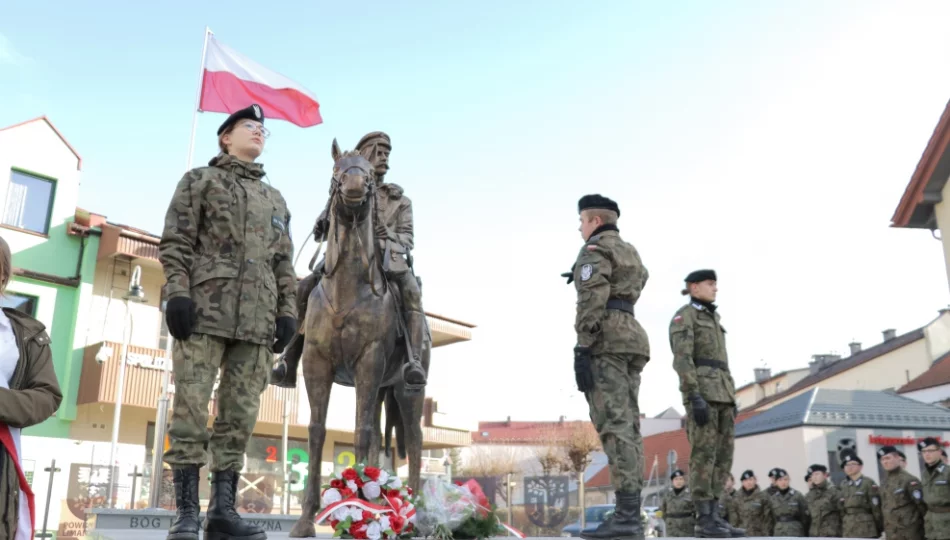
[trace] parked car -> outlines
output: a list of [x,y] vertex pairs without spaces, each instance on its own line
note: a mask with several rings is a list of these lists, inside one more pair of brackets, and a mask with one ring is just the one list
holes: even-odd
[[[585,513],[586,523],[583,532],[590,532],[594,530],[614,512],[615,505],[610,504],[592,506],[587,508]],[[644,524],[644,532],[646,537],[656,536],[655,527],[655,518],[648,513],[647,509],[652,507],[645,507],[641,512],[641,518]],[[562,530],[561,537],[579,537],[581,531],[580,520],[566,526]]]

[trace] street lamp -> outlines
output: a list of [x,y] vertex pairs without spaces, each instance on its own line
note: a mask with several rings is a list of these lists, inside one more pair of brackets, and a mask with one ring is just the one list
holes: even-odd
[[[149,508],[160,508],[163,479],[163,469],[162,464],[169,403],[170,369],[172,362],[172,351],[173,339],[169,331],[166,340],[165,356],[162,368],[162,381],[161,392],[157,402],[156,420],[153,441],[153,453],[151,467],[151,477],[149,499]],[[162,304],[162,315],[164,318],[167,305],[167,299]]]
[[116,456],[121,415],[121,411],[124,387],[125,366],[126,368],[132,321],[129,302],[144,303],[146,300],[144,289],[141,285],[141,267],[136,265],[132,273],[130,280],[128,293],[124,297],[126,309],[123,324],[123,344],[119,367],[115,405],[109,463],[110,467],[109,495],[110,505],[115,506],[115,496]]

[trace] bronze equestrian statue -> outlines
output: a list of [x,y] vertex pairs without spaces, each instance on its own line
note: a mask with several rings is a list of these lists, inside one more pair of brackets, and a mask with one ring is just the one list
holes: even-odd
[[[421,416],[424,393],[409,386],[403,378],[408,335],[399,316],[398,296],[392,292],[386,262],[393,259],[388,242],[384,249],[373,240],[379,236],[377,224],[384,216],[372,161],[375,145],[364,145],[361,150],[342,153],[334,139],[332,147],[334,167],[329,200],[325,211],[327,246],[321,278],[312,289],[305,313],[301,357],[304,380],[310,404],[309,443],[310,460],[301,516],[289,535],[294,538],[315,536],[314,518],[321,505],[321,465],[326,433],[326,416],[333,383],[356,387],[355,445],[357,462],[375,465],[379,458],[381,407],[386,404],[387,450],[390,431],[395,428],[401,454],[409,459],[409,484],[415,491],[419,488],[422,446]],[[432,337],[424,330],[419,341],[419,363],[424,375],[428,368]]]
[[[388,161],[392,146],[390,137],[386,133],[377,131],[367,134],[357,144],[355,152],[366,152],[375,172],[377,193],[377,214],[381,219],[375,224],[375,237],[386,254],[383,264],[388,279],[396,286],[402,301],[404,323],[408,330],[410,354],[406,357],[403,370],[409,391],[420,391],[426,384],[426,370],[422,365],[422,344],[426,331],[426,321],[421,299],[421,290],[411,267],[411,250],[414,246],[414,226],[411,200],[404,194],[404,189],[398,185],[384,182],[385,176],[389,169]],[[272,373],[272,383],[278,387],[295,388],[298,363],[303,349],[303,339],[298,338],[293,340],[279,359]],[[307,312],[307,304],[312,290],[320,279],[325,263],[324,259],[311,274],[299,282],[297,291],[298,313],[303,314]],[[313,231],[314,241],[321,242],[326,238],[329,222],[325,209],[316,220]]]

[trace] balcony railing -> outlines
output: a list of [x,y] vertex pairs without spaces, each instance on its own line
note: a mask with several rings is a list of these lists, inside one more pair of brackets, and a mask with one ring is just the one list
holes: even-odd
[[[89,346],[84,353],[77,404],[104,403],[115,403],[117,394],[119,369],[122,356],[122,344],[107,341]],[[162,372],[165,360],[165,351],[151,348],[129,346],[128,351],[128,364],[124,373],[123,405],[154,409],[161,394]],[[285,397],[290,399],[290,418],[297,418],[298,389],[283,389],[269,385],[261,397],[258,422],[281,424]],[[106,357],[103,363],[97,362],[96,357],[102,347]],[[216,415],[216,404],[213,398],[209,406],[209,414]],[[174,375],[171,376],[170,394],[174,394]]]

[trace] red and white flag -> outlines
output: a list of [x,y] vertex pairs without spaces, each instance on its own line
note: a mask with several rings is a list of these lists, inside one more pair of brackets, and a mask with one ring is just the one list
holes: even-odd
[[296,82],[257,63],[227,46],[215,40],[213,36],[208,36],[199,106],[200,111],[231,113],[254,103],[261,105],[265,118],[285,120],[301,127],[309,127],[322,123],[318,101],[314,94]]

